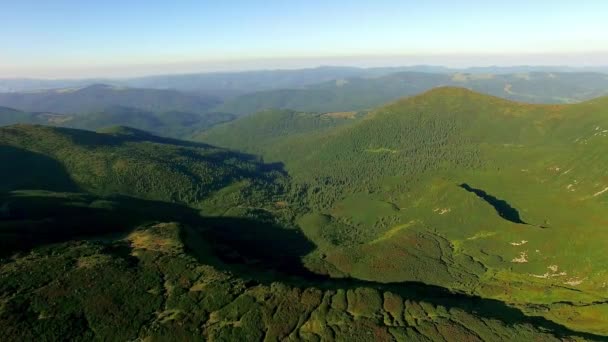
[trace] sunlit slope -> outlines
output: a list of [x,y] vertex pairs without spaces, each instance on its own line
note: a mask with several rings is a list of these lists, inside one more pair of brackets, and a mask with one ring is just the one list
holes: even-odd
[[350,112],[322,113],[308,113],[289,110],[266,110],[253,115],[240,118],[234,121],[222,124],[209,131],[204,131],[196,135],[193,139],[212,143],[219,146],[241,150],[250,153],[264,153],[274,149],[279,145],[283,145],[288,140],[295,140],[299,138],[308,138],[310,134],[316,134],[327,131],[340,126],[356,122],[364,113]]
[[253,157],[206,145],[157,137],[145,132],[125,127],[117,127],[98,133],[80,130],[27,125],[16,125],[0,128],[0,158],[2,162],[2,189],[6,191],[20,189],[43,189],[65,191],[81,190],[100,195],[120,194],[141,198],[195,204],[213,193],[230,186],[238,187],[251,185],[257,189],[270,189],[279,173],[256,161]]
[[[571,326],[607,334],[608,308],[603,303],[608,293],[605,266],[608,262],[604,246],[608,238],[608,118],[608,98],[602,98],[575,105],[534,105],[517,103],[456,88],[440,88],[416,97],[399,101],[378,109],[357,122],[331,130],[298,137],[288,137],[264,148],[265,160],[286,162],[286,168],[297,183],[292,199],[309,205],[310,213],[300,218],[300,225],[320,249],[306,260],[309,268],[336,276],[349,276],[367,280],[390,281],[416,280],[449,286],[519,304],[530,303],[548,305],[551,310],[545,315]],[[575,307],[564,303],[593,303],[597,305]]]

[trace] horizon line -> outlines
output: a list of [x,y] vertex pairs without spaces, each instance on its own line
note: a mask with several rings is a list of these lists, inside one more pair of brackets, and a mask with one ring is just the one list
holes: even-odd
[[[367,66],[340,64],[319,64],[308,66],[288,66],[230,69],[178,71],[172,72],[157,72],[143,73],[139,75],[125,76],[52,76],[48,77],[42,76],[12,76],[4,77],[0,76],[0,80],[8,81],[13,80],[40,80],[49,81],[72,80],[123,80],[154,77],[200,75],[227,74],[234,74],[243,73],[311,70],[327,68],[358,69],[364,70],[383,69],[418,68],[442,69],[446,72],[461,72],[474,71],[474,69],[488,69],[492,68],[503,69],[517,68],[560,69],[572,69],[570,70],[546,70],[546,72],[595,72],[604,73],[608,72],[608,63],[604,64],[590,65],[556,64],[494,64],[483,64],[460,67],[449,66],[444,64],[411,64],[381,65]],[[442,73],[439,70],[435,71],[412,70],[412,72]]]

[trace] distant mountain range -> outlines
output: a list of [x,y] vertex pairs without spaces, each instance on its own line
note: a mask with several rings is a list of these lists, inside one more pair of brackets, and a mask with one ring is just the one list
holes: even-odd
[[591,72],[608,73],[608,67],[529,66],[511,66],[507,67],[497,66],[462,68],[449,68],[440,66],[422,65],[413,66],[368,68],[328,66],[314,68],[287,70],[268,70],[233,72],[217,72],[151,76],[123,79],[100,78],[84,79],[45,79],[23,78],[0,78],[0,92],[18,92],[45,89],[81,87],[100,83],[121,86],[162,89],[172,89],[184,91],[197,92],[224,97],[234,96],[252,92],[286,88],[295,88],[342,78],[363,77],[377,77],[399,72],[456,73],[480,73],[503,74],[530,72]]
[[43,89],[78,87],[101,83],[116,86],[122,86],[159,89],[173,89],[182,91],[197,92],[225,97],[238,95],[251,92],[266,90],[296,87],[323,82],[346,77],[379,76],[405,69],[399,68],[375,68],[369,69],[346,67],[318,67],[318,68],[287,70],[269,70],[234,72],[222,72],[164,75],[150,76],[127,79],[69,79],[65,80],[23,79],[0,79],[0,92],[18,92]]
[[[325,67],[310,69],[158,76],[90,84],[85,84],[87,80],[70,81],[71,87],[0,93],[0,124],[29,123],[95,130],[108,126],[121,125],[129,126],[174,138],[189,139],[217,124],[232,120],[237,117],[270,110],[291,110],[297,112],[335,113],[339,116],[354,116],[361,112],[404,97],[417,95],[434,88],[444,86],[457,86],[519,102],[553,104],[574,103],[608,95],[608,74],[596,72],[547,72],[551,67],[494,67],[472,68],[465,72],[456,72],[452,69],[429,66],[391,68],[369,68]],[[50,85],[62,82],[26,80],[22,87]],[[560,70],[578,70],[564,67]]]
[[221,103],[216,97],[196,95],[170,90],[129,88],[97,84],[79,88],[67,88],[38,91],[0,94],[0,117],[0,125],[8,125],[18,123],[40,124],[93,130],[116,125],[129,126],[171,137],[185,137],[210,127],[218,123],[229,121],[236,117],[232,114],[215,112],[211,109]]
[[573,103],[608,94],[608,75],[600,73],[560,72],[525,72],[504,74],[490,73],[443,73],[399,72],[377,77],[360,77],[340,79],[295,89],[284,89],[246,94],[227,101],[216,110],[245,115],[272,108],[285,108],[303,111],[316,111],[321,112],[365,110],[407,96],[416,95],[433,88],[441,86],[452,86],[465,87],[479,92],[517,101],[532,103]]
[[182,137],[187,137],[205,130],[217,124],[233,120],[235,116],[231,114],[213,112],[201,114],[175,111],[153,112],[129,107],[113,106],[84,114],[64,114],[49,112],[27,112],[5,107],[0,107],[0,126],[16,124],[34,124],[95,130],[113,126],[128,126],[147,131],[164,136],[177,138]]
[[172,90],[148,89],[121,87],[103,84],[94,84],[89,86],[14,93],[0,93],[0,105],[15,108],[26,111],[45,111],[70,114],[97,111],[113,106],[119,106],[137,108],[150,111],[180,111],[196,113],[203,113],[220,103],[220,100],[212,96],[194,95]]

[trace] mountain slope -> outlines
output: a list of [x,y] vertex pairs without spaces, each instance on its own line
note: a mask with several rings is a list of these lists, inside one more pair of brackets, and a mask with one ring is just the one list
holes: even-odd
[[270,148],[276,143],[281,143],[286,139],[294,139],[310,134],[324,131],[355,122],[359,119],[359,114],[354,112],[332,113],[324,114],[299,112],[288,110],[266,110],[253,115],[240,118],[238,120],[219,125],[209,131],[204,131],[192,137],[196,140],[205,141],[211,141],[215,144],[229,148],[246,150],[250,153],[261,153]]

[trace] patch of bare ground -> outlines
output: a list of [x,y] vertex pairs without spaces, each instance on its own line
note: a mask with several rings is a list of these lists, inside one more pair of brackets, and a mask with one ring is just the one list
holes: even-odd
[[343,112],[332,112],[326,113],[321,116],[325,117],[342,119],[353,119],[356,117],[357,113],[358,112],[350,111],[347,111]]

